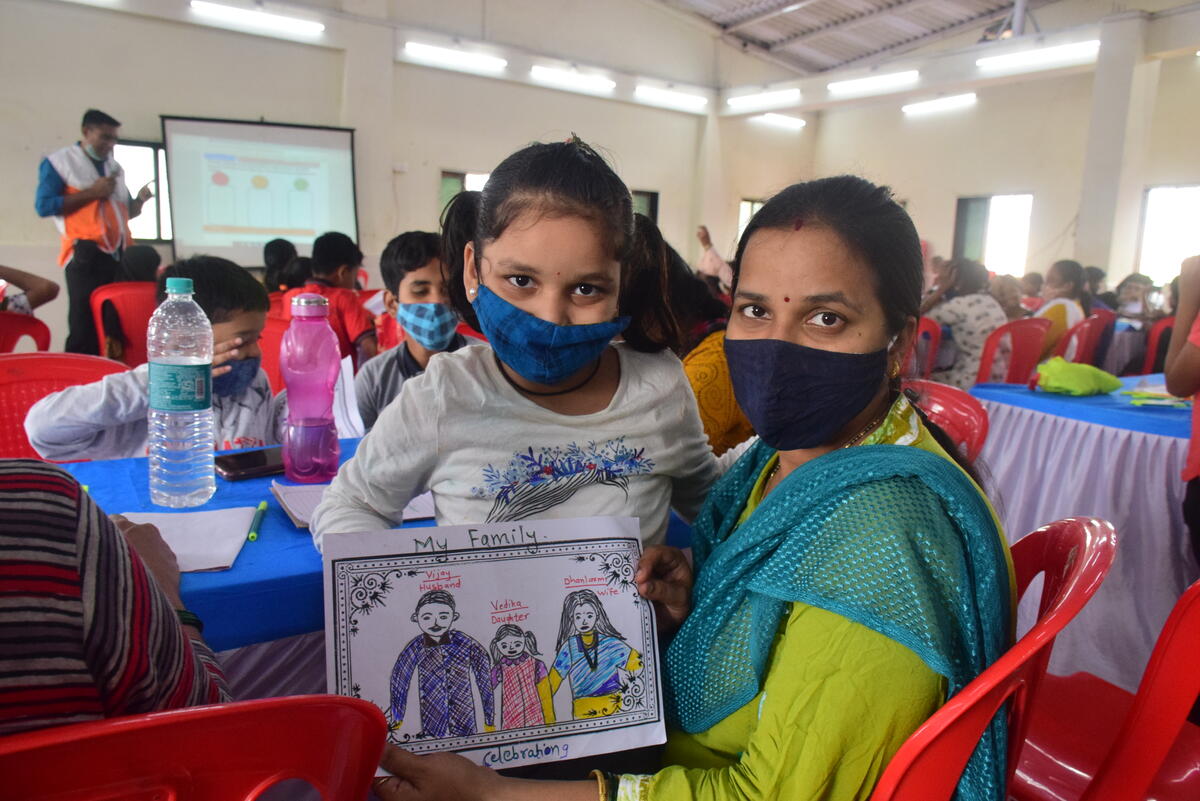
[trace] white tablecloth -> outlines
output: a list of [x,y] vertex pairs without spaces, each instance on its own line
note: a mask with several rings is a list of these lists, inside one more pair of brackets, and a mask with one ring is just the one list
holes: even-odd
[[[981,459],[987,485],[1011,543],[1045,523],[1071,516],[1092,516],[1109,520],[1117,531],[1118,551],[1112,570],[1093,600],[1063,632],[1054,645],[1050,668],[1055,675],[1088,671],[1131,691],[1135,691],[1156,639],[1178,596],[1199,576],[1180,509],[1185,487],[1180,477],[1189,440],[1104,426],[985,400],[991,426]],[[1023,634],[1036,618],[1036,598],[1030,598],[1019,609],[1018,632]]]

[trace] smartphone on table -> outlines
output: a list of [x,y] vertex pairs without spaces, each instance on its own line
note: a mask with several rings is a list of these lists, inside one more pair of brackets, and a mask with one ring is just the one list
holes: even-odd
[[217,455],[214,460],[216,473],[224,479],[234,481],[284,473],[281,445],[269,448]]

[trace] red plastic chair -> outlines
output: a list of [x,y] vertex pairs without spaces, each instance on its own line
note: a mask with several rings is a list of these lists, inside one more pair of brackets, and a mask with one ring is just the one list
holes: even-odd
[[25,801],[108,801],[119,798],[134,801],[185,799],[189,801],[233,801],[258,798],[265,789],[283,780],[302,779],[314,786],[327,801],[358,801],[365,798],[384,746],[386,727],[381,711],[367,701],[337,696],[298,696],[191,708],[50,728],[0,738],[0,797]]
[[1045,302],[1043,298],[1034,296],[1029,296],[1021,298],[1020,305],[1031,313],[1038,311]]
[[283,292],[272,292],[268,294],[269,300],[269,304],[268,317],[285,317],[283,306]]
[[95,356],[75,354],[45,353],[29,354],[0,354],[0,458],[40,458],[27,439],[24,427],[24,419],[30,407],[45,396],[69,386],[90,383],[110,374],[124,371],[128,368],[120,362]]
[[48,351],[51,343],[51,332],[45,324],[33,316],[15,312],[0,311],[0,353],[11,353],[16,347],[19,340],[24,336],[28,336],[32,338],[38,351]]
[[1135,696],[1093,675],[1083,672],[1064,677],[1047,674],[1031,714],[1026,744],[1011,793],[1021,801],[1139,801],[1148,798],[1164,801],[1200,800],[1200,728],[1185,721],[1200,689],[1200,583],[1195,583],[1180,597],[1162,630]]
[[1008,700],[1009,752],[1007,771],[1010,786],[1025,735],[1027,703],[1038,703],[1039,687],[1055,638],[1096,592],[1112,564],[1115,551],[1115,534],[1109,522],[1090,518],[1070,518],[1047,525],[1025,536],[1012,547],[1018,594],[1022,596],[1035,576],[1045,573],[1037,623],[1014,646],[952,698],[908,738],[894,756],[871,795],[871,801],[949,801],[970,756],[996,712]]
[[1099,341],[1104,329],[1104,321],[1096,315],[1091,315],[1067,331],[1058,341],[1051,355],[1065,357],[1073,341],[1075,345],[1075,351],[1070,361],[1074,363],[1087,364],[1092,364]]
[[364,268],[357,269],[356,278],[359,285],[362,289],[366,289],[368,287],[369,277],[369,272]]
[[903,382],[903,386],[916,392],[917,396],[915,403],[932,421],[946,432],[972,462],[976,460],[986,440],[990,422],[986,410],[979,401],[968,393],[956,387],[932,381],[915,379]]
[[289,325],[289,321],[281,318],[268,316],[267,320],[259,341],[262,357],[261,365],[268,377],[272,392],[276,394],[285,388],[280,369],[280,350],[282,338]]
[[1018,384],[1027,383],[1037,364],[1045,347],[1046,334],[1052,325],[1051,321],[1043,318],[1027,318],[1013,321],[1005,324],[996,329],[985,342],[976,383],[990,383],[993,363],[1000,343],[1005,336],[1009,336],[1010,350],[1009,362],[1003,383]]
[[149,320],[157,306],[156,283],[136,281],[132,282],[117,282],[100,287],[91,294],[90,303],[98,338],[102,348],[105,338],[102,310],[104,302],[110,301],[116,310],[126,342],[124,348],[122,360],[127,366],[134,367],[147,362],[147,332]]
[[923,379],[929,378],[935,365],[942,336],[941,326],[931,318],[920,317],[916,334],[905,363],[904,375],[914,378]]
[[1141,374],[1150,374],[1154,371],[1161,340],[1164,335],[1168,335],[1175,325],[1175,316],[1170,316],[1157,321],[1150,330],[1147,343],[1146,355],[1142,367]]

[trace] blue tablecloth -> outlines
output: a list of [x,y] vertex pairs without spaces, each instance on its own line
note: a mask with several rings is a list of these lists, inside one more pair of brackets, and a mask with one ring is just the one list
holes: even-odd
[[[1190,437],[1191,409],[1136,406],[1131,405],[1131,397],[1115,392],[1109,395],[1078,397],[1031,390],[1023,386],[1007,384],[980,384],[971,389],[971,394],[980,399],[1101,425],[1163,436],[1186,438]],[[1125,389],[1133,389],[1144,380],[1147,385],[1163,385],[1164,375],[1153,375],[1122,378]]]
[[[246,542],[232,568],[224,571],[183,574],[181,587],[184,604],[205,622],[205,639],[216,652],[324,629],[322,563],[308,530],[296,528],[269,490],[272,479],[288,484],[282,475],[232,482],[217,478],[217,492],[209,502],[193,511],[258,505],[264,499],[269,504],[256,542]],[[86,462],[64,465],[90,493],[105,513],[170,511],[150,504],[147,458]],[[683,547],[690,543],[690,527],[672,512],[667,537],[669,543]],[[353,457],[359,440],[341,440],[341,462]],[[408,522],[412,526],[432,526],[432,520]]]
[[[324,627],[321,558],[307,530],[295,527],[269,490],[272,479],[287,483],[282,475],[232,482],[218,478],[214,498],[194,511],[256,505],[265,500],[269,504],[256,542],[247,542],[230,570],[183,574],[181,587],[184,604],[205,622],[205,638],[212,648],[218,651],[320,630]],[[107,513],[170,511],[150,504],[146,458],[64,464]],[[341,440],[342,462],[354,455],[358,440]],[[422,521],[411,525],[432,525],[431,521]]]

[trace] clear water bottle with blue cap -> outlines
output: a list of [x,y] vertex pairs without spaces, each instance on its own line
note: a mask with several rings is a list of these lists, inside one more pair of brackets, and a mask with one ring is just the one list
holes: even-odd
[[151,501],[157,505],[178,508],[202,505],[215,493],[214,458],[214,429],[211,392],[213,345],[212,329],[205,313],[192,297],[193,283],[189,278],[170,277],[166,281],[166,298],[151,317],[148,328],[149,392],[149,477]]

